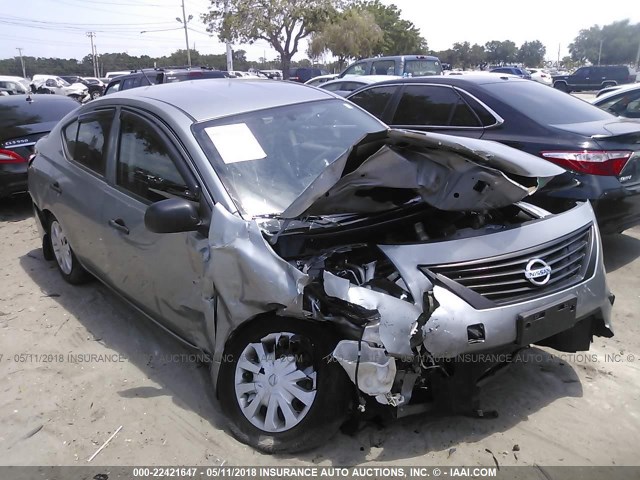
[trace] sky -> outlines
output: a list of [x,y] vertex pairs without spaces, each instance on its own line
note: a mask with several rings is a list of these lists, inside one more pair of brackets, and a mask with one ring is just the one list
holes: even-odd
[[[19,46],[24,56],[71,58],[82,58],[91,52],[90,40],[86,32],[95,31],[94,40],[98,53],[113,52],[126,52],[132,55],[163,56],[185,46],[184,30],[175,17],[182,17],[181,0],[22,0],[23,8],[15,9],[16,0],[0,0],[0,58],[17,57]],[[627,18],[633,23],[640,23],[640,9],[632,7],[635,2],[624,0],[616,2],[612,8],[603,8],[602,1],[588,0],[569,2],[542,0],[527,2],[508,0],[458,0],[454,2],[429,0],[381,0],[386,4],[395,4],[402,12],[402,17],[413,22],[421,31],[432,50],[445,50],[457,42],[467,41],[483,45],[489,40],[513,40],[518,46],[526,41],[539,40],[547,47],[547,59],[554,60],[568,54],[568,45],[578,34],[581,29],[597,24],[602,25]],[[206,54],[221,54],[225,52],[225,46],[206,32],[199,15],[207,11],[209,0],[184,0],[186,15],[194,15],[189,23],[189,45]],[[263,56],[271,60],[277,55],[267,42],[261,40],[251,45],[234,45],[233,49],[246,49],[248,59],[257,60]],[[296,59],[305,58],[303,45]]]

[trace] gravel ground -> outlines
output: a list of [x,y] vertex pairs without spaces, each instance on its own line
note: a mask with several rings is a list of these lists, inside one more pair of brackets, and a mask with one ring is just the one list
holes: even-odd
[[185,357],[190,352],[136,313],[98,282],[77,288],[63,282],[53,263],[44,261],[28,198],[0,202],[0,379],[0,465],[82,465],[119,426],[123,429],[91,463],[99,465],[221,465],[316,464],[325,466],[382,463],[386,465],[494,465],[490,449],[502,465],[639,465],[637,441],[640,437],[640,328],[637,321],[640,302],[640,228],[608,237],[603,241],[610,285],[617,297],[614,313],[615,338],[596,339],[589,354],[568,355],[534,347],[481,392],[481,405],[499,411],[498,419],[480,420],[463,417],[410,417],[381,426],[368,424],[352,437],[339,433],[330,443],[314,451],[293,456],[265,456],[234,440],[225,430],[223,418],[211,395],[207,369]]

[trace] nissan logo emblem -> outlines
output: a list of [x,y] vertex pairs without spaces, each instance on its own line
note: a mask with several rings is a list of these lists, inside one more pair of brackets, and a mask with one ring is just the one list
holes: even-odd
[[551,277],[552,269],[545,261],[536,258],[529,261],[526,266],[524,272],[527,279],[534,285],[538,286],[542,286],[548,283]]

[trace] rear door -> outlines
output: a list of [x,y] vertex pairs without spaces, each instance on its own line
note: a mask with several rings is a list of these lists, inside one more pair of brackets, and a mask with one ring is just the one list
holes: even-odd
[[118,124],[117,147],[112,158],[110,177],[112,184],[106,191],[102,225],[106,229],[105,242],[107,246],[108,260],[105,272],[107,281],[122,294],[148,314],[182,337],[202,345],[197,336],[203,331],[202,293],[203,255],[200,250],[206,242],[206,233],[194,232],[163,234],[152,233],[145,228],[144,217],[147,207],[153,203],[169,198],[181,197],[196,203],[203,212],[202,217],[206,218],[210,211],[205,202],[199,203],[199,185],[188,163],[184,152],[171,132],[154,117],[144,113],[122,108]]
[[443,85],[405,84],[401,92],[393,113],[390,117],[389,123],[392,127],[398,128],[427,131],[431,131],[475,138],[481,138],[483,131],[482,123],[473,110],[454,88]]
[[83,265],[96,272],[101,272],[105,266],[105,247],[103,242],[105,233],[101,220],[102,209],[104,202],[104,191],[106,187],[107,158],[112,148],[111,135],[116,109],[108,108],[85,113],[62,128],[62,139],[64,160],[55,164],[55,169],[50,173],[49,184],[42,186],[50,192],[50,208],[63,227],[76,254]]

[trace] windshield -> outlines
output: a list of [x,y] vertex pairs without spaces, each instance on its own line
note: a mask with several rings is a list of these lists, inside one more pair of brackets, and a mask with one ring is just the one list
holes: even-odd
[[386,129],[385,125],[348,102],[333,99],[273,108],[236,115],[194,125],[194,134],[230,195],[243,213],[249,216],[280,214],[307,188],[317,176],[366,134]]
[[[545,125],[557,125],[579,123],[612,119],[611,115],[584,101],[560,91],[535,82],[527,81],[515,81],[511,82],[490,83],[482,85],[482,89],[489,93],[493,98],[513,108],[538,123]],[[493,102],[485,98],[485,103],[491,106]],[[491,107],[499,113],[500,108]]]

